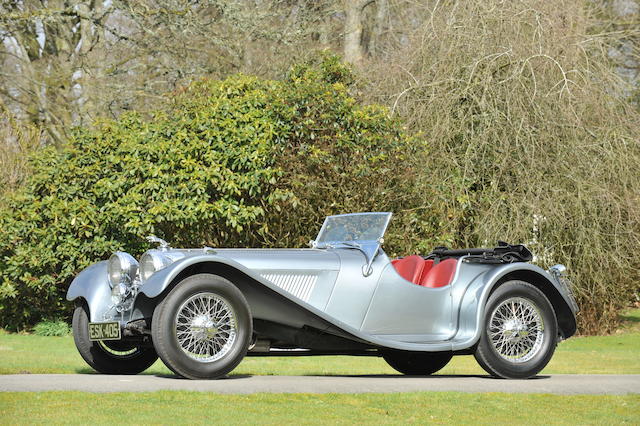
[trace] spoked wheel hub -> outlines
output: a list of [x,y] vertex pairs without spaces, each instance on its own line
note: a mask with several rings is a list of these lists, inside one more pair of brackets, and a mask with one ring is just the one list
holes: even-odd
[[489,327],[490,340],[495,350],[499,356],[513,363],[524,363],[536,356],[543,346],[545,325],[540,311],[530,300],[520,297],[512,297],[501,302],[492,312]]
[[210,339],[214,337],[218,330],[213,321],[211,317],[204,315],[200,315],[195,318],[192,322],[190,328],[193,337],[199,341]]
[[514,319],[506,322],[503,327],[503,334],[509,341],[514,343],[518,342],[529,335],[528,326],[518,319]]

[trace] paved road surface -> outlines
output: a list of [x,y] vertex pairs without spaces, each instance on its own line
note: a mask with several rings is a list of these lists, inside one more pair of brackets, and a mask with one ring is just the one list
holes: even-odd
[[239,394],[263,392],[272,393],[374,393],[426,391],[497,392],[521,393],[586,394],[617,394],[640,393],[640,375],[562,375],[542,376],[528,380],[500,380],[485,376],[443,376],[417,377],[390,375],[346,376],[232,376],[226,379],[209,381],[201,380],[194,381],[168,376],[140,375],[135,376],[87,374],[26,374],[22,375],[0,375],[0,391],[52,391],[57,390],[68,391],[72,390],[94,392],[136,392],[166,390],[187,390]]

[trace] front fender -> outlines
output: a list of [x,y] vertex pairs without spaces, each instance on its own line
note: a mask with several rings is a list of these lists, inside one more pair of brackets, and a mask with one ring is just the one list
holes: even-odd
[[513,263],[494,268],[476,277],[466,289],[459,306],[458,331],[454,340],[454,349],[462,349],[470,347],[477,343],[482,333],[482,326],[485,315],[485,308],[489,297],[493,289],[502,281],[506,279],[522,279],[536,286],[545,294],[552,304],[558,318],[558,323],[565,338],[569,337],[575,333],[575,312],[563,287],[547,272],[538,266],[527,263]]
[[70,301],[81,299],[85,300],[89,308],[90,321],[95,322],[105,321],[104,315],[111,309],[111,288],[108,281],[107,266],[108,261],[101,261],[90,266],[80,272],[72,282],[67,292],[66,298]]
[[183,258],[156,272],[147,280],[143,284],[140,289],[140,292],[149,298],[155,298],[165,291],[179,275],[179,274],[190,266],[202,263],[217,263],[230,266],[240,271],[254,279],[270,287],[279,292],[283,291],[270,285],[258,274],[239,263],[231,259],[213,254],[202,254],[204,255],[191,256]]

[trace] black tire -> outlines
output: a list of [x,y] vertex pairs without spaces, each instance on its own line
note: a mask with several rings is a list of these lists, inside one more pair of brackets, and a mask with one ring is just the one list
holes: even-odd
[[87,364],[97,371],[104,374],[137,374],[145,370],[153,364],[158,358],[153,347],[138,347],[134,342],[118,341],[107,341],[99,342],[90,340],[88,329],[89,317],[87,308],[84,304],[75,308],[72,324],[74,341],[80,354]]
[[[235,368],[242,360],[246,354],[252,334],[252,319],[248,303],[239,289],[226,279],[212,274],[199,274],[188,277],[176,285],[155,309],[152,321],[152,335],[155,348],[162,361],[176,374],[189,379],[214,379],[224,376]],[[195,308],[196,304],[208,314],[197,314],[189,308]],[[208,309],[200,303],[207,300],[214,304],[213,312],[210,304]],[[191,316],[187,319],[182,315],[178,321],[178,311]],[[200,354],[189,351],[189,347],[204,352]],[[229,311],[230,315],[222,314],[224,318],[216,316]]]
[[384,351],[383,356],[384,360],[393,368],[399,372],[408,375],[430,375],[442,369],[451,359],[453,355],[451,352],[419,352],[397,351]]
[[[555,313],[550,302],[540,290],[527,282],[514,280],[506,282],[498,287],[490,296],[486,306],[482,333],[474,355],[481,367],[490,374],[497,377],[509,379],[525,379],[536,375],[547,365],[554,353],[557,343],[558,327]],[[491,338],[492,319],[495,338]],[[524,321],[516,320],[522,316],[528,320]],[[525,313],[516,315],[518,309]],[[536,329],[534,337],[532,331]]]

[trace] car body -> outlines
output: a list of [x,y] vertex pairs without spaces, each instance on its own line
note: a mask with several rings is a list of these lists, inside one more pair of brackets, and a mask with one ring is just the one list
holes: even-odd
[[445,365],[453,355],[474,353],[483,367],[493,375],[509,378],[532,377],[549,361],[557,342],[575,334],[577,307],[561,264],[545,270],[529,262],[532,254],[523,246],[513,246],[503,243],[493,249],[434,250],[431,254],[391,260],[381,247],[392,213],[355,213],[327,217],[316,239],[303,249],[174,249],[161,239],[150,237],[161,246],[145,253],[138,262],[126,253],[115,253],[109,261],[98,262],[81,272],[71,284],[66,298],[77,302],[74,318],[74,335],[79,351],[91,366],[104,373],[138,373],[158,356],[177,374],[191,378],[217,378],[231,371],[246,355],[266,356],[321,355],[325,354],[383,356],[395,369],[408,374],[430,374]]

